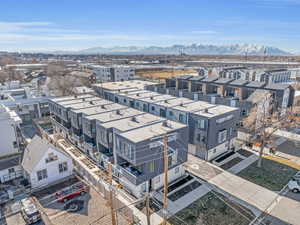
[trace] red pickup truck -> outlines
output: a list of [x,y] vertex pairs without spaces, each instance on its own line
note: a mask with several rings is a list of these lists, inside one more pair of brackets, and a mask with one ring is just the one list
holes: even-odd
[[84,183],[81,183],[73,185],[71,187],[62,191],[56,193],[56,197],[58,202],[66,202],[71,199],[72,199],[77,196],[82,195],[89,192],[89,186],[88,186]]

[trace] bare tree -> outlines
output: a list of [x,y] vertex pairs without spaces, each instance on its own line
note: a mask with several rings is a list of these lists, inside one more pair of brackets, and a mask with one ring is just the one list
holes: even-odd
[[290,108],[280,111],[282,112],[275,111],[275,102],[273,98],[271,93],[267,93],[266,95],[262,96],[260,100],[252,110],[248,117],[246,117],[243,121],[244,126],[252,136],[252,139],[258,144],[259,148],[259,157],[257,165],[258,167],[262,167],[262,158],[264,153],[264,149],[267,145],[271,146],[275,146],[274,139],[274,133],[280,129],[292,128],[297,126],[297,124],[293,118],[295,112]]

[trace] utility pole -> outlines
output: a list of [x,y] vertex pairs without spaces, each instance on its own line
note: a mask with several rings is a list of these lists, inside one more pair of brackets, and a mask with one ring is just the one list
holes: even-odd
[[147,221],[147,225],[151,225],[150,222],[150,204],[149,200],[150,202],[149,196],[149,192],[148,190],[146,197],[146,211]]
[[114,208],[113,195],[112,178],[112,164],[110,163],[108,163],[109,180],[110,188],[109,196],[109,200],[111,212],[112,225],[117,225],[116,222],[116,217]]
[[166,225],[167,223],[167,217],[168,201],[167,197],[168,193],[168,137],[165,135],[163,139],[164,146],[164,194],[163,211],[163,223],[161,224]]

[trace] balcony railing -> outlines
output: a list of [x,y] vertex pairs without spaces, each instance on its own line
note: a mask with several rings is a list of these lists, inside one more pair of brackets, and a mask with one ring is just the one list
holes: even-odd
[[122,179],[122,177],[134,184],[137,184],[142,182],[144,177],[144,174],[136,169],[132,167],[127,167],[119,165],[118,167],[117,165],[118,170],[120,174],[120,178]]
[[84,145],[84,148],[90,151],[94,151],[96,148],[96,146],[92,143],[88,142],[84,142],[83,147]]

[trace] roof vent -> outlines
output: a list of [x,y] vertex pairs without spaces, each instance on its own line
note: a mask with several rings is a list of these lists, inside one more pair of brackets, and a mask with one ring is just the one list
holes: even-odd
[[120,110],[116,110],[116,114],[119,115],[121,115],[121,111]]
[[134,115],[131,119],[132,122],[134,122],[138,123],[137,119]]
[[82,98],[82,101],[85,101],[85,98]]
[[168,100],[163,101],[166,103],[168,103]]
[[152,96],[149,98],[152,100],[155,98]]
[[166,119],[164,122],[163,120],[162,126],[165,127],[169,127],[168,121]]
[[139,92],[138,94],[137,92],[136,96],[140,96]]
[[208,108],[205,108],[204,111],[206,113],[208,113]]
[[92,105],[94,105],[94,102],[92,101],[88,102]]
[[181,101],[180,106],[183,107],[184,107],[184,105]]
[[75,95],[74,98],[77,98],[79,96]]
[[101,105],[102,110],[103,109],[106,109],[105,105]]

